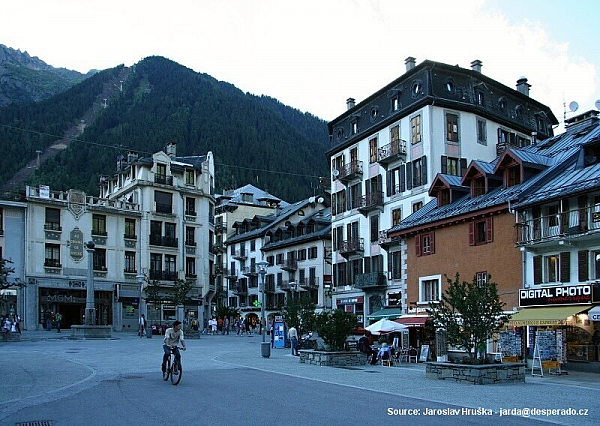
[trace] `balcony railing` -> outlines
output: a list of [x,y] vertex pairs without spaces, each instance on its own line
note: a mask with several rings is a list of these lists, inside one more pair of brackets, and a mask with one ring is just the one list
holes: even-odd
[[248,293],[248,289],[246,285],[237,284],[233,292],[238,295],[247,295]]
[[515,240],[518,245],[532,244],[566,237],[575,238],[579,236],[586,235],[590,232],[600,230],[600,208],[596,206],[592,206],[551,215],[528,220],[515,224]]
[[275,283],[273,282],[267,282],[265,283],[265,287],[264,289],[265,293],[275,293]]
[[298,268],[298,263],[296,259],[285,259],[285,260],[281,266],[281,269],[288,271],[296,271]]
[[226,268],[222,265],[216,264],[214,264],[215,275],[221,275],[225,273],[226,272]]
[[378,209],[383,209],[384,202],[383,191],[374,191],[364,196],[359,200],[359,204],[358,209],[361,213],[365,214],[368,212]]
[[196,242],[192,240],[186,240],[185,243],[186,246],[191,246],[195,247],[196,246]]
[[172,214],[172,206],[171,204],[161,203],[155,203],[155,210],[157,213]]
[[52,222],[47,222],[44,224],[44,228],[45,230],[54,231],[62,231],[62,226],[61,228],[60,223]]
[[239,250],[235,252],[232,257],[237,260],[244,260],[247,258],[247,254],[246,250]]
[[384,146],[378,149],[378,159],[377,161],[385,167],[390,163],[399,160],[406,161],[406,140],[398,139],[393,141],[389,144]]
[[250,266],[246,266],[242,268],[242,273],[246,276],[256,276],[258,275],[258,271],[255,264]]
[[235,269],[225,269],[224,272],[226,279],[237,279],[238,275],[238,271]]
[[107,231],[97,230],[92,230],[91,233],[92,236],[96,236],[107,237]]
[[223,243],[221,242],[219,242],[214,244],[214,249],[217,253],[221,252],[221,253],[225,251],[225,247]]
[[287,280],[283,280],[276,285],[282,290],[286,290],[286,291],[291,289],[290,282],[293,282],[291,281]]
[[173,178],[172,176],[160,175],[155,175],[154,180],[155,183],[160,184],[172,186],[173,184]]
[[185,213],[186,216],[191,216],[195,217],[197,215],[195,210],[187,210],[186,208]]
[[137,236],[134,234],[126,234],[128,233],[124,234],[124,239],[137,240]]
[[364,253],[364,238],[356,238],[354,239],[346,240],[342,241],[338,249],[339,253],[343,256],[349,256],[355,254],[359,254]]
[[308,290],[313,289],[318,289],[319,287],[319,277],[305,277],[298,280],[298,285],[303,288]]
[[227,223],[223,221],[217,221],[215,224],[215,232],[220,233],[225,232],[227,228]]
[[164,236],[156,234],[150,234],[150,243],[151,245],[155,245],[169,247],[178,247],[178,238],[166,236]]
[[369,272],[371,273],[358,274],[355,278],[355,287],[362,289],[383,287],[387,285],[387,281],[385,275],[381,272]]
[[62,267],[62,264],[60,262],[60,260],[52,259],[45,259],[44,264],[45,267],[60,268]]
[[178,275],[177,272],[173,271],[165,270],[163,271],[159,270],[150,270],[149,273],[149,278],[152,280],[159,280],[174,281],[178,279]]
[[137,270],[135,269],[131,269],[125,268],[124,270],[124,274],[137,274]]
[[344,165],[341,169],[337,169],[338,174],[337,175],[337,179],[344,183],[344,184],[354,179],[361,177],[363,173],[363,161],[354,161]]

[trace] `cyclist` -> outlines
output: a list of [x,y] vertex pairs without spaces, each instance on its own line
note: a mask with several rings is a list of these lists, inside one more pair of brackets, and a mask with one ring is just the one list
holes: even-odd
[[181,344],[183,350],[186,351],[186,346],[183,333],[181,329],[181,322],[176,320],[173,324],[172,328],[168,328],[165,333],[164,342],[163,346],[164,352],[162,364],[162,371],[165,372],[166,370],[166,363],[169,356],[172,351],[175,355],[175,360],[180,363],[180,353],[178,348],[178,344]]

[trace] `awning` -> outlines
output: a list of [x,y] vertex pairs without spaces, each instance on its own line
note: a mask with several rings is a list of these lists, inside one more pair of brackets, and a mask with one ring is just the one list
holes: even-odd
[[367,316],[367,320],[377,320],[386,318],[387,319],[394,320],[402,315],[402,309],[399,307],[391,307],[389,308],[385,308],[375,312],[372,314]]
[[431,317],[422,315],[420,316],[414,316],[404,315],[406,316],[401,316],[401,317],[394,320],[395,322],[406,325],[408,327],[424,327],[426,322]]
[[589,309],[589,307],[581,306],[560,306],[557,307],[523,308],[515,314],[513,314],[508,322],[509,325],[518,326],[542,326],[565,325],[568,317]]

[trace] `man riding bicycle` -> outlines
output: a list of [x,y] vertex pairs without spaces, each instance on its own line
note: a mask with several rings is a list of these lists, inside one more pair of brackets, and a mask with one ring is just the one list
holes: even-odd
[[162,371],[165,372],[166,370],[166,363],[168,358],[171,353],[175,353],[175,360],[180,363],[180,354],[179,350],[178,345],[181,344],[183,350],[186,351],[186,346],[183,333],[181,329],[181,322],[176,320],[173,324],[172,328],[168,328],[165,333],[164,342],[163,346],[164,352],[162,364]]

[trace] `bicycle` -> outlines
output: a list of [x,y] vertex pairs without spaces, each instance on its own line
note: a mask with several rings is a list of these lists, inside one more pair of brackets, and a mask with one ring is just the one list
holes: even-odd
[[[172,385],[178,385],[181,380],[182,374],[182,370],[181,361],[177,362],[175,357],[172,363],[171,359],[173,352],[174,348],[171,348],[171,353],[170,353],[166,363],[166,368],[163,373],[163,380],[167,381],[170,377]],[[183,350],[182,346],[177,348]]]

